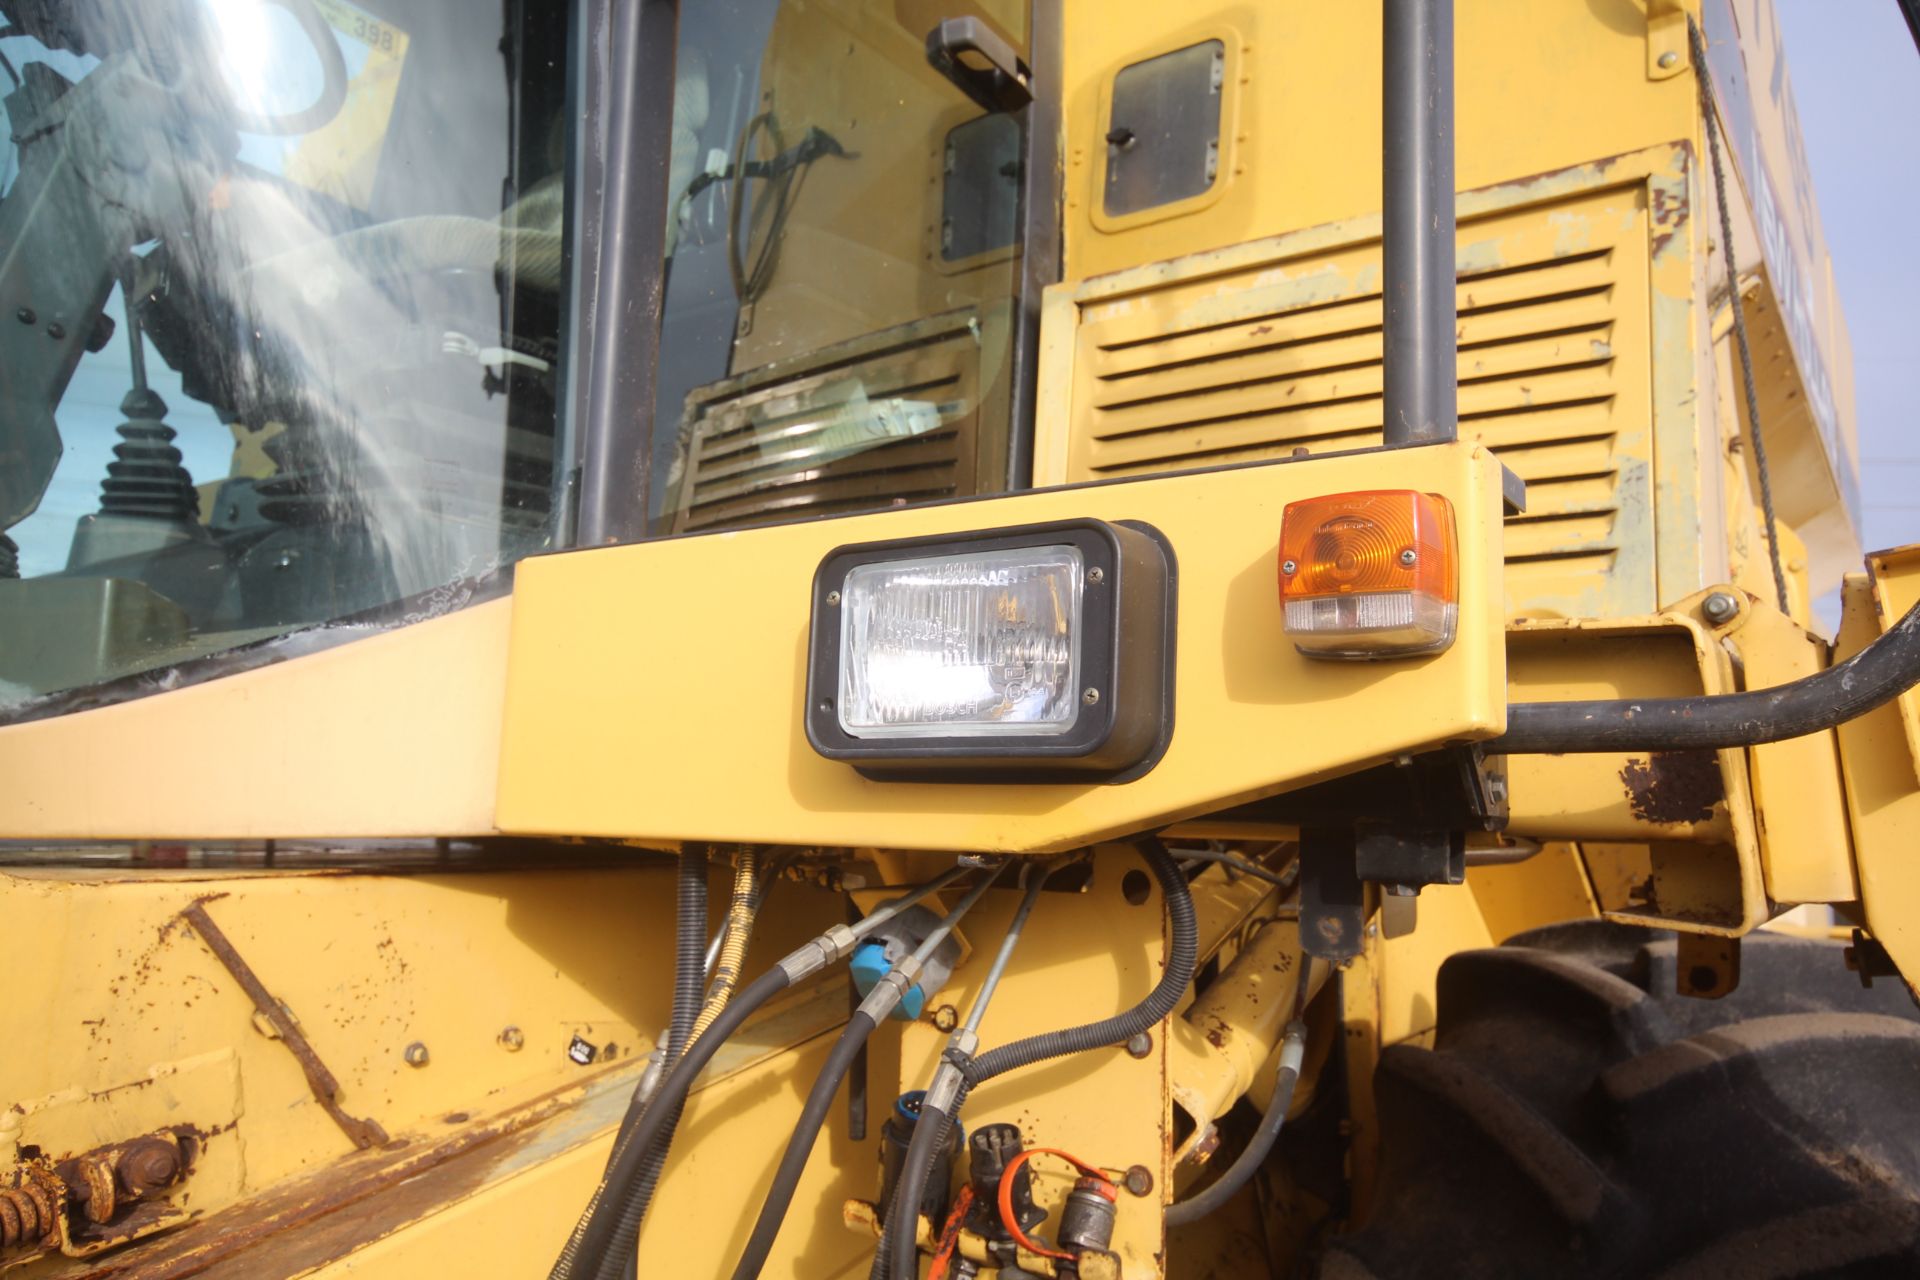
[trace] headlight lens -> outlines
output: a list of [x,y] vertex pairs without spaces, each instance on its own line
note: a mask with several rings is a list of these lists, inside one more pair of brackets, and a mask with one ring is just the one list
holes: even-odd
[[863,565],[849,570],[842,591],[840,726],[857,738],[1059,734],[1073,728],[1083,702],[1078,682],[1084,561],[1078,548],[1047,546],[978,554],[955,554]]

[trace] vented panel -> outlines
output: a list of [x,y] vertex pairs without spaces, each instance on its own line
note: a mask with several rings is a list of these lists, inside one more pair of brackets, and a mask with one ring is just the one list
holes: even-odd
[[819,515],[834,515],[973,493],[976,439],[980,424],[977,323],[971,310],[935,317],[757,370],[699,389],[689,397],[675,482],[674,532],[749,525]]
[[[1621,554],[1631,546],[1651,551],[1648,249],[1644,189],[1635,185],[1461,222],[1458,299],[1461,436],[1485,441],[1528,486],[1528,512],[1508,521],[1509,593],[1516,607],[1595,613],[1594,585],[1652,604],[1652,556]],[[1066,480],[1113,478],[1379,445],[1382,438],[1382,307],[1379,241],[1372,239],[1286,252],[1308,233],[1239,249],[1172,262],[1130,290],[1081,296]]]

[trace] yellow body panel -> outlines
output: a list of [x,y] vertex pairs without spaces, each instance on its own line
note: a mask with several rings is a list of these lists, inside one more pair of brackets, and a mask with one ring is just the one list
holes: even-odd
[[[801,525],[665,541],[529,561],[518,570],[497,825],[511,833],[1029,852],[1061,850],[1207,811],[1442,742],[1489,736],[1504,725],[1504,653],[1498,625],[1500,467],[1487,451],[1463,444],[1067,489]],[[1140,780],[1122,785],[959,785],[872,781],[813,752],[801,729],[808,614],[813,571],[829,550],[847,543],[998,528],[1074,516],[1146,521],[1167,534],[1179,563],[1176,722],[1167,756]],[[1314,662],[1297,653],[1281,632],[1276,559],[1280,514],[1288,500],[1361,488],[1412,488],[1448,496],[1459,515],[1460,638],[1437,657],[1378,663]]]
[[[1896,701],[1841,726],[1837,731],[1841,762],[1846,778],[1854,861],[1858,874],[1861,913],[1866,928],[1890,955],[1920,999],[1920,920],[1913,908],[1920,899],[1920,863],[1912,854],[1920,844],[1920,792],[1915,789],[1915,770],[1920,764],[1908,737],[1904,708]],[[1920,552],[1911,548],[1869,557],[1874,576],[1849,575],[1842,593],[1843,617],[1834,657],[1844,659],[1870,643],[1920,597]]]
[[449,837],[492,832],[510,605],[502,599],[355,640],[303,657],[137,700],[0,729],[0,838],[205,840],[317,837]]

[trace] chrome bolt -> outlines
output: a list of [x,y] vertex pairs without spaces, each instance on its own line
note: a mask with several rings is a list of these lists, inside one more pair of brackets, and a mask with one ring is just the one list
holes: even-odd
[[408,1066],[418,1068],[426,1066],[430,1059],[429,1050],[423,1042],[416,1041],[407,1045],[403,1052],[403,1057]]
[[1736,598],[1726,592],[1713,592],[1705,598],[1701,605],[1702,612],[1708,621],[1717,624],[1722,624],[1734,618],[1741,610]]
[[1658,66],[1663,69],[1670,69],[1678,63],[1678,54],[1671,50],[1662,53],[1657,60]]
[[1402,549],[1402,551],[1399,556],[1399,563],[1404,567],[1413,567],[1417,561],[1417,554],[1412,548]]
[[1100,694],[1098,690],[1094,688],[1088,688],[1083,693],[1083,702],[1090,706],[1097,704],[1100,699]]
[[1295,573],[1298,567],[1295,561],[1290,559],[1283,562],[1281,566],[1281,572],[1287,575],[1291,575]]
[[1104,581],[1104,570],[1097,566],[1089,569],[1087,573],[1087,581],[1092,584],[1098,584]]
[[499,1044],[509,1052],[518,1052],[525,1046],[524,1033],[516,1026],[508,1026],[502,1030],[497,1039]]

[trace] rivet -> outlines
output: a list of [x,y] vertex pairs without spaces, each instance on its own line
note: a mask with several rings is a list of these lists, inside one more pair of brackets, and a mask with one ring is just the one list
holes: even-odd
[[19,322],[26,325],[32,325],[37,323],[37,313],[30,307],[22,306],[16,310],[16,317]]
[[1678,63],[1678,53],[1670,50],[1661,54],[1657,60],[1658,66],[1663,69],[1670,69]]
[[65,326],[59,322],[50,322],[46,329],[47,336],[55,341],[64,340],[67,332]]
[[408,1066],[418,1068],[423,1067],[428,1064],[430,1057],[429,1050],[423,1042],[416,1041],[407,1045],[403,1052],[403,1057]]
[[1142,1031],[1129,1038],[1125,1044],[1126,1050],[1130,1056],[1136,1059],[1144,1059],[1152,1052],[1153,1042],[1150,1033]]
[[518,1052],[525,1046],[524,1033],[516,1026],[508,1026],[502,1030],[497,1038],[500,1045],[509,1052]]

